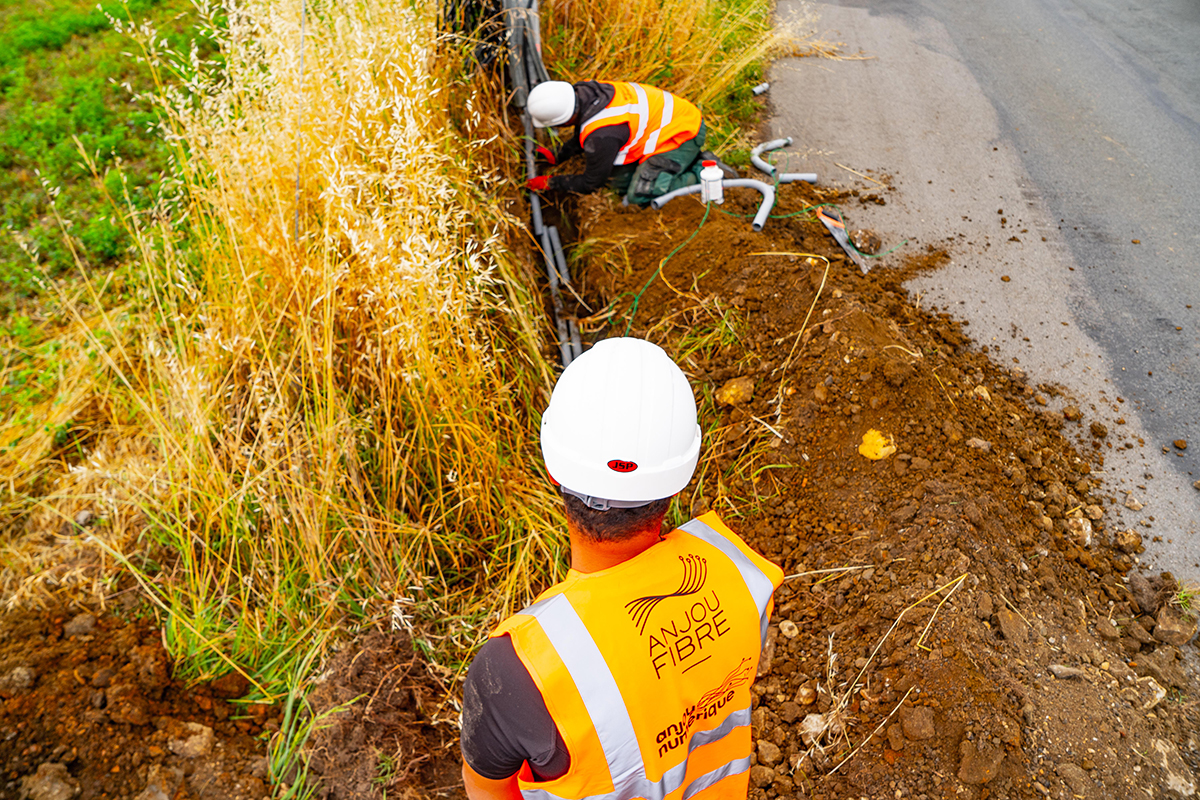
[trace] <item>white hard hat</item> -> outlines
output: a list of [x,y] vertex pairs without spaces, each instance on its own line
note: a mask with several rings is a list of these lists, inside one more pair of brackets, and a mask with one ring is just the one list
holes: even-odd
[[535,127],[540,128],[550,127],[564,124],[574,115],[576,102],[574,89],[571,83],[560,81],[548,81],[537,84],[529,93],[526,106]]
[[569,364],[556,384],[541,423],[541,448],[550,476],[569,493],[581,497],[591,508],[634,507],[676,494],[688,484],[698,461],[701,439],[693,393],[684,373],[659,346],[632,337],[602,340]]

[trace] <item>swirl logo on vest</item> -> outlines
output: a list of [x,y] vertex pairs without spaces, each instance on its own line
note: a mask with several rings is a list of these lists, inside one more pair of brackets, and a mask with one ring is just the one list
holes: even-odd
[[[674,667],[681,675],[711,658],[711,653],[704,654],[706,642],[713,643],[730,631],[730,625],[716,590],[702,594],[707,578],[707,561],[702,557],[693,554],[680,558],[685,570],[678,590],[669,594],[645,596],[627,603],[625,607],[640,635],[647,636],[647,627],[654,612],[663,602],[676,598],[698,595],[692,603],[683,609],[674,611],[652,626],[649,633],[649,658],[657,679],[662,679],[664,670]],[[677,610],[679,604],[668,604]]]

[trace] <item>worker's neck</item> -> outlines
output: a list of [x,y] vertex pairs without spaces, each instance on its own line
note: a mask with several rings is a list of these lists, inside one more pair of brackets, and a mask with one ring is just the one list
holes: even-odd
[[635,557],[661,540],[661,524],[649,528],[627,539],[619,541],[596,541],[585,536],[568,523],[571,548],[571,568],[577,572],[586,573],[598,572],[615,566]]

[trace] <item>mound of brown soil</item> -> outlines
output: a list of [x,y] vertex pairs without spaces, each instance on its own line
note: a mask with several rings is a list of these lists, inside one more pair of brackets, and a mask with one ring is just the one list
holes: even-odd
[[[143,619],[58,610],[9,612],[0,619],[0,798],[127,798],[139,800],[258,800],[272,795],[266,740],[280,732],[281,708],[237,703],[252,687],[236,673],[191,688],[173,677],[160,632]],[[416,655],[409,636],[375,632],[333,656],[309,698],[317,718],[309,743],[310,775],[320,798],[462,797],[456,736],[451,728],[430,724],[448,691],[430,676],[426,660]],[[279,777],[280,790],[297,780],[295,771]]]
[[335,655],[308,699],[320,719],[311,746],[311,770],[321,786],[318,796],[342,800],[363,800],[386,797],[463,797],[456,732],[449,726],[432,724],[437,709],[447,695],[447,689],[431,677],[426,661],[415,653],[411,638],[407,634],[372,631],[366,637]]
[[159,631],[143,620],[59,609],[11,612],[0,618],[0,794],[6,798],[100,798],[254,800],[268,796],[267,765],[259,737],[278,729],[278,714],[263,706],[241,706],[230,701],[248,693],[248,682],[233,675],[190,688],[173,678]]
[[[758,197],[740,196],[709,212],[692,197],[675,200],[659,213],[620,208],[605,198],[587,198],[579,209],[582,262],[575,270],[587,301],[616,321],[661,265],[639,302],[632,330],[679,353],[708,415],[705,471],[692,511],[713,507],[790,575],[779,592],[754,715],[758,746],[752,771],[752,797],[996,798],[1189,796],[1200,757],[1194,682],[1180,649],[1194,650],[1194,625],[1167,602],[1175,585],[1169,574],[1146,580],[1133,569],[1141,537],[1105,526],[1105,507],[1117,501],[1093,475],[1107,431],[1086,421],[1056,386],[1029,387],[1020,373],[991,362],[949,315],[920,310],[900,285],[909,274],[938,266],[946,254],[930,250],[890,258],[863,276],[805,207],[853,199],[794,184],[782,188],[779,205],[763,233],[752,233],[748,220]],[[884,449],[876,461],[860,452],[868,434]],[[623,320],[603,335],[624,333]]]

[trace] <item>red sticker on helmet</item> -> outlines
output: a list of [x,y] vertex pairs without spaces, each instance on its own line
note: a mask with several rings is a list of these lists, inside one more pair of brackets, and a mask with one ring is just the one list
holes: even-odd
[[638,466],[635,462],[619,460],[614,459],[608,462],[607,466],[614,471],[621,473],[628,473],[636,470]]

